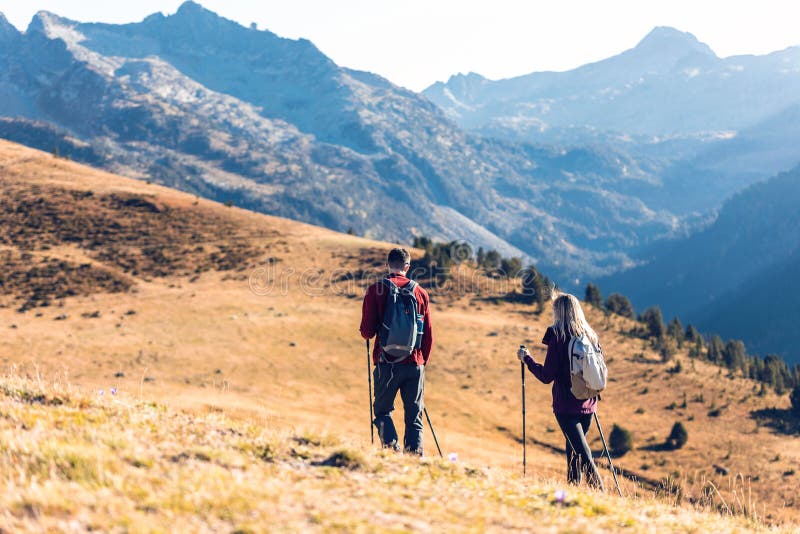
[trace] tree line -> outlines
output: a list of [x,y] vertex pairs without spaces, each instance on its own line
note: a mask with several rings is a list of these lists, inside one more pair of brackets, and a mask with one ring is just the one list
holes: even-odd
[[537,304],[539,311],[543,310],[545,302],[550,298],[550,292],[553,284],[548,277],[541,274],[533,264],[525,265],[520,257],[506,257],[496,250],[479,247],[476,252],[468,243],[460,241],[436,242],[426,236],[414,237],[413,247],[424,250],[424,256],[418,260],[412,260],[410,269],[412,277],[422,279],[431,279],[439,285],[451,278],[453,267],[467,261],[490,278],[520,279],[521,293],[511,292],[506,299]]
[[[629,334],[649,340],[665,362],[670,361],[679,348],[689,347],[689,357],[709,362],[761,383],[761,395],[765,394],[767,385],[781,396],[790,390],[793,408],[800,415],[800,364],[791,368],[779,355],[770,354],[763,358],[748,353],[742,340],[730,339],[725,341],[718,335],[703,335],[690,323],[685,328],[677,316],[666,324],[659,306],[650,307],[637,315],[631,301],[621,293],[613,293],[604,299],[598,287],[590,283],[586,286],[584,301],[599,309],[637,321],[637,325]],[[468,243],[460,241],[436,242],[427,236],[414,237],[413,246],[425,251],[421,259],[411,261],[411,277],[430,280],[441,285],[452,276],[452,268],[467,261],[490,277],[520,280],[521,292],[512,291],[504,299],[535,304],[541,313],[555,285],[532,264],[525,266],[520,257],[505,257],[496,250],[479,248],[475,252]],[[675,367],[680,370],[678,361]]]
[[732,373],[761,382],[763,395],[765,386],[771,386],[779,396],[792,390],[792,400],[798,398],[796,410],[800,412],[800,365],[796,365],[791,368],[779,355],[770,354],[763,358],[748,353],[745,345],[741,340],[731,339],[725,341],[718,335],[705,336],[689,323],[685,328],[677,316],[665,324],[661,310],[658,306],[650,307],[637,316],[629,299],[618,293],[613,293],[604,300],[598,287],[590,282],[585,289],[585,301],[599,309],[635,320],[640,324],[630,333],[644,339],[650,339],[664,361],[670,360],[678,348],[689,347],[689,357],[707,361],[728,369]]

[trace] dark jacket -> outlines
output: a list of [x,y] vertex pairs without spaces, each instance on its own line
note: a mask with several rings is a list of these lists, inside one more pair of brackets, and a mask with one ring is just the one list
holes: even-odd
[[[360,329],[361,334],[364,339],[369,339],[376,335],[383,319],[388,288],[381,282],[377,282],[369,286],[365,295],[362,308],[362,317]],[[415,349],[411,355],[400,363],[406,364],[427,365],[433,344],[433,333],[430,316],[429,297],[427,293],[421,286],[417,285],[414,292],[418,305],[418,313],[423,315],[423,336],[420,349]],[[391,274],[387,276],[399,287],[403,287],[409,283],[409,278],[399,274]],[[372,354],[374,364],[378,363],[380,359],[381,349],[376,339]]]
[[543,339],[542,343],[548,346],[544,364],[534,362],[532,358],[526,357],[525,362],[531,372],[537,379],[546,384],[552,382],[553,410],[555,414],[575,415],[580,414],[590,414],[596,411],[597,398],[582,400],[576,399],[570,390],[571,384],[568,353],[569,337],[560,341],[552,327],[548,327]]

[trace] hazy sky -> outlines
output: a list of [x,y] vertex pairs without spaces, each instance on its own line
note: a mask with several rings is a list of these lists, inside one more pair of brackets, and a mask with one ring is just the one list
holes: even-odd
[[[307,37],[340,65],[374,72],[416,91],[456,73],[474,71],[493,79],[513,76],[540,70],[565,70],[621,52],[633,46],[656,25],[671,26],[692,33],[721,56],[750,53],[761,54],[800,44],[800,3],[795,0],[666,0],[478,0],[203,0],[199,3],[223,16],[247,25],[252,22],[283,37]],[[23,30],[37,10],[47,10],[79,21],[134,22],[154,12],[175,13],[182,0],[138,0],[132,3],[103,0],[0,0],[0,11],[15,25]]]

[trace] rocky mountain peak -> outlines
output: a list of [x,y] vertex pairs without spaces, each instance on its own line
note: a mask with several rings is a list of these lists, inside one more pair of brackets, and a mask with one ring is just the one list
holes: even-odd
[[707,54],[716,57],[712,49],[706,44],[701,42],[692,34],[688,32],[683,32],[672,27],[660,26],[650,31],[637,45],[634,49],[644,53],[653,53],[675,55],[679,55],[693,53],[698,53]]
[[10,23],[8,21],[4,15],[0,12],[0,42],[5,41],[11,38],[19,35],[18,30]]
[[183,22],[209,22],[222,19],[219,15],[205,8],[200,3],[189,0],[181,4],[174,16],[174,17]]
[[53,30],[59,28],[71,28],[77,25],[77,22],[60,16],[48,11],[43,10],[36,13],[32,19],[27,29],[27,32],[38,32],[43,33],[49,37],[52,37]]
[[477,82],[486,81],[486,78],[479,74],[474,72],[465,73],[459,73],[451,76],[448,80],[448,84],[452,82],[460,83],[465,82]]

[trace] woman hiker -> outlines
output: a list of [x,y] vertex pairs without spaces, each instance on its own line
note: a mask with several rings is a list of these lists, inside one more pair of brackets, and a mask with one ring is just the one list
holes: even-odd
[[586,437],[597,403],[597,397],[584,400],[578,399],[571,393],[571,383],[568,348],[571,339],[585,334],[595,346],[599,346],[598,336],[587,322],[577,298],[573,295],[557,293],[553,302],[553,324],[547,328],[542,343],[548,346],[544,364],[538,363],[527,349],[521,349],[518,353],[518,357],[538,380],[545,384],[552,383],[553,410],[557,421],[566,438],[567,474],[569,483],[578,485],[581,481],[582,474],[586,474],[588,484],[604,492],[604,487],[593,459]]

